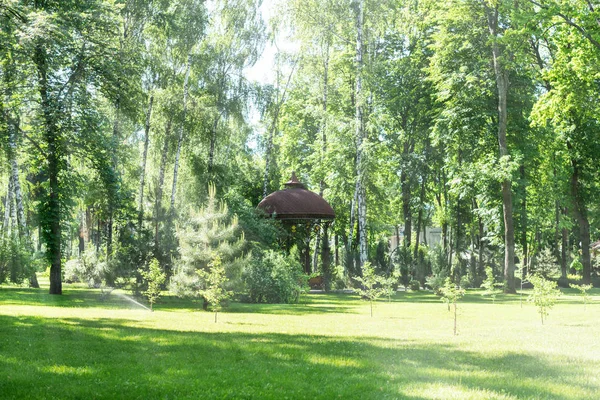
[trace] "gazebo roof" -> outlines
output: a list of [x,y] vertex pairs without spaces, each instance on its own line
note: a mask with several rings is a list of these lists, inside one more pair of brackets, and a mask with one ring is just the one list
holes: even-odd
[[304,220],[335,219],[335,213],[331,206],[319,195],[306,189],[306,188],[297,178],[294,171],[292,177],[285,185],[285,189],[272,193],[266,197],[259,203],[258,208],[262,210],[269,216],[277,219],[286,220]]

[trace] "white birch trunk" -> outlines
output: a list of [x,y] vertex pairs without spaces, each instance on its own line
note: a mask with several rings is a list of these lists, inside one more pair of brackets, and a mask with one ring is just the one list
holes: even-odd
[[179,165],[180,156],[181,150],[185,129],[185,125],[187,109],[188,85],[190,71],[191,57],[191,53],[188,57],[186,67],[183,90],[183,108],[182,119],[179,132],[176,154],[174,167],[173,182],[171,196],[171,201],[170,205],[171,213],[174,213],[174,209],[175,203],[177,182]]
[[143,205],[144,195],[144,191],[146,172],[147,155],[149,144],[149,136],[150,132],[151,116],[154,98],[153,94],[151,94],[149,101],[148,109],[146,117],[145,126],[145,130],[144,145],[141,164],[140,190],[139,201],[139,211],[138,226],[138,230],[141,231],[143,220],[144,209]]
[[356,45],[356,68],[355,115],[356,133],[357,155],[356,161],[357,169],[357,206],[359,238],[359,248],[360,266],[362,268],[368,256],[366,230],[367,222],[367,218],[366,214],[367,210],[365,183],[365,170],[366,162],[364,153],[365,137],[363,115],[363,89],[362,85],[363,55],[363,36],[364,0],[355,0],[357,17],[356,20],[357,36]]

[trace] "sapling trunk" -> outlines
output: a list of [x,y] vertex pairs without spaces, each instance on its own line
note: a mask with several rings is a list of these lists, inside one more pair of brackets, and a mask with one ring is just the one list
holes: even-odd
[[457,333],[457,305],[455,301],[454,303],[454,334],[456,337]]

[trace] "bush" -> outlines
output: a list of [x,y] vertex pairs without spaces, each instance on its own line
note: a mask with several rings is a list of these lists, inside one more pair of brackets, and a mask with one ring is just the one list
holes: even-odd
[[444,286],[445,280],[445,276],[441,275],[431,275],[426,278],[426,285],[431,288],[434,292],[435,294],[440,295],[441,295],[440,288]]
[[538,255],[537,261],[532,269],[535,274],[542,277],[546,279],[553,278],[560,276],[560,268],[556,261],[555,257],[552,252],[550,248],[544,248]]
[[420,282],[414,279],[409,282],[409,288],[413,291],[419,291],[420,289]]
[[34,270],[32,265],[32,261],[30,253],[16,238],[10,238],[6,239],[0,239],[0,283],[4,283],[6,280],[10,280],[10,282],[19,284],[31,276]]
[[244,278],[250,302],[259,303],[292,303],[298,301],[300,294],[308,290],[308,276],[303,273],[301,266],[298,260],[297,253],[293,251],[290,255],[286,257],[275,251],[269,250],[252,259],[244,274]]
[[101,283],[106,270],[106,262],[99,262],[94,248],[90,248],[82,254],[80,258],[70,260],[66,262],[63,272],[64,276],[66,282],[83,282],[87,283],[89,287],[98,287]]

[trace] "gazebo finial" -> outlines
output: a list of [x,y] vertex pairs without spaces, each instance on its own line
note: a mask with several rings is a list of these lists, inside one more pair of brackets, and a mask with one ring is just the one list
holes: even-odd
[[290,180],[286,183],[284,184],[286,188],[299,188],[306,189],[305,185],[300,182],[296,176],[295,171],[292,171],[292,174]]

